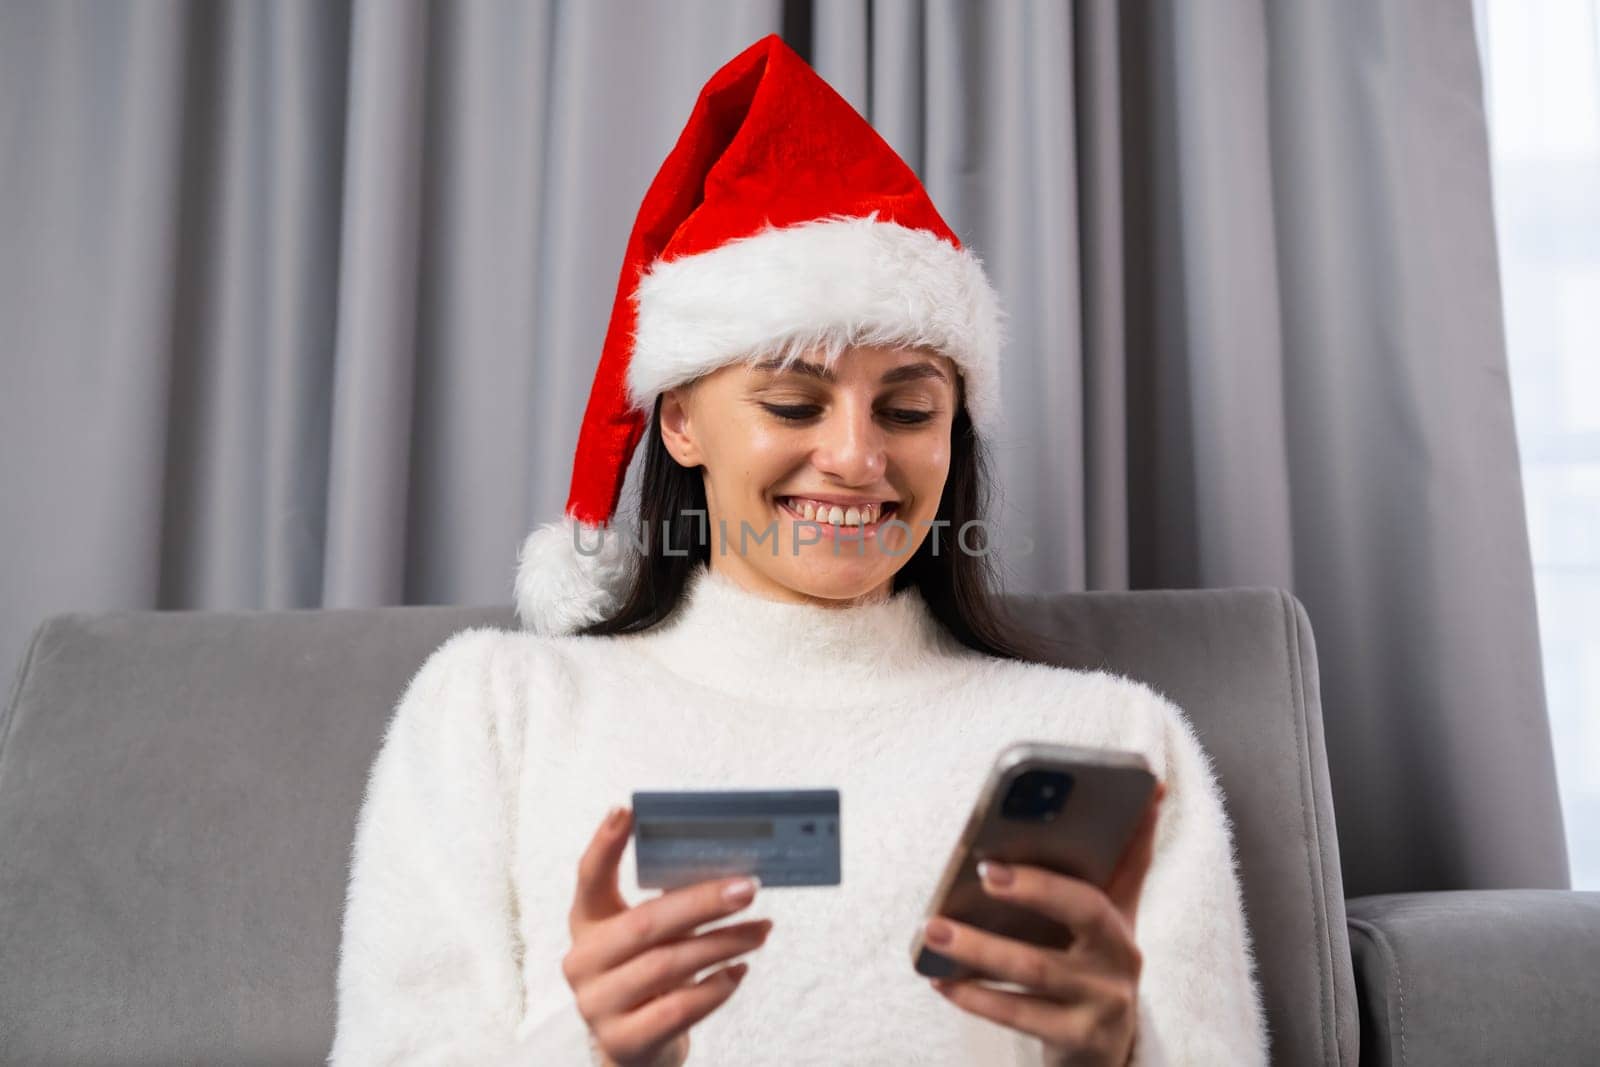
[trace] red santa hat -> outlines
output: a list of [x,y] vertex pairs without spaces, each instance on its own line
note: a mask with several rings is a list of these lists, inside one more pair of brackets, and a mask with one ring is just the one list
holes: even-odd
[[913,171],[861,116],[776,35],[768,35],[736,56],[707,82],[682,133],[646,193],[626,248],[613,309],[580,433],[565,517],[531,532],[518,555],[515,604],[525,627],[543,634],[568,634],[617,610],[639,564],[633,535],[611,527],[628,467],[658,394],[731,363],[815,354],[828,365],[850,344],[895,344],[928,348],[952,359],[962,376],[967,410],[980,435],[992,428],[999,404],[998,355],[1002,340],[999,303],[980,262],[945,223]]

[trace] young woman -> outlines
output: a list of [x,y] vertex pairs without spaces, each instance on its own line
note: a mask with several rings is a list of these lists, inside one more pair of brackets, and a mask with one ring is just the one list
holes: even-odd
[[[1264,1064],[1266,1033],[1224,808],[1206,756],[1179,708],[1127,678],[1044,665],[996,607],[986,553],[984,436],[998,425],[999,310],[977,258],[961,247],[905,164],[791,51],[769,36],[714,75],[640,210],[581,435],[566,519],[531,535],[519,563],[516,600],[527,631],[467,630],[435,651],[404,693],[374,766],[356,834],[341,956],[334,1063],[607,1064]],[[926,930],[940,951],[1024,992],[970,980],[939,989],[911,969],[909,947],[942,865],[994,756],[1011,741],[1035,739],[1142,752],[1162,785],[1107,889],[1026,865],[989,871],[987,891],[1056,918],[1073,932],[1062,946],[1028,945],[950,921]],[[636,789],[839,788],[843,877],[839,887],[763,890],[720,879],[646,898],[628,875],[631,812],[615,806]],[[627,465],[641,436],[645,447],[636,528],[611,526]]]

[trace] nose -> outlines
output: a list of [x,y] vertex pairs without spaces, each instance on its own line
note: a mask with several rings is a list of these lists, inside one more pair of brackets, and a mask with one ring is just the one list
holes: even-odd
[[885,473],[887,458],[887,439],[885,430],[875,421],[870,400],[847,399],[833,407],[819,423],[812,461],[819,471],[846,485],[867,485],[881,482]]

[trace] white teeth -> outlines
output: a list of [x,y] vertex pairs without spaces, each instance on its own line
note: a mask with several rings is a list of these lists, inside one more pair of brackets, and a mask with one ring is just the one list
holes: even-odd
[[[789,508],[809,521],[826,522],[836,526],[842,525],[857,526],[871,525],[882,517],[879,505],[843,506],[822,504],[787,496],[781,500]],[[884,506],[883,513],[889,509]]]

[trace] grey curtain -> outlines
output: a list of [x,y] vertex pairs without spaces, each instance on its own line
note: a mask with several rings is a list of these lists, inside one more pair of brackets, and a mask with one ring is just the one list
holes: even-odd
[[561,513],[579,423],[634,209],[709,73],[763,33],[781,30],[907,157],[963,238],[984,254],[1011,314],[1006,431],[995,440],[1008,588],[1034,591],[1244,585],[1289,587],[1308,605],[1316,633],[1348,892],[1567,885],[1568,877],[1540,674],[1532,582],[1503,348],[1480,81],[1468,0],[1173,0],[969,3],[876,0],[478,3],[8,3],[0,4],[0,486],[8,503],[0,523],[0,665],[13,666],[30,629],[50,612],[128,608],[291,608],[508,600],[517,543],[532,525]]

